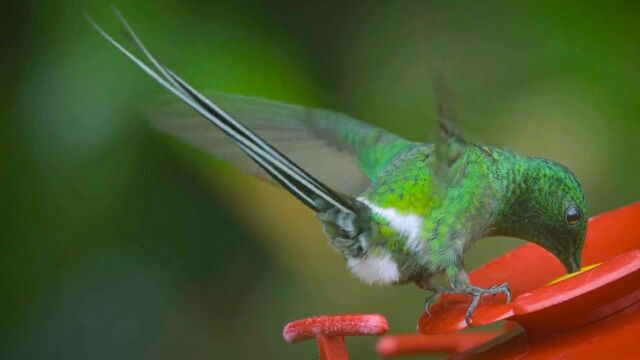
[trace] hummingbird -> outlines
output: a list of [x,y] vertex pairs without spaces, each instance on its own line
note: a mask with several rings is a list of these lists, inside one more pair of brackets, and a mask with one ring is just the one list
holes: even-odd
[[[118,42],[87,16],[91,24],[101,35],[159,84],[193,110],[191,114],[168,110],[153,120],[156,127],[189,143],[202,148],[250,173],[278,184],[314,212],[321,223],[332,247],[343,257],[350,272],[363,283],[384,285],[414,283],[420,288],[429,291],[424,307],[427,314],[430,305],[444,292],[466,294],[472,298],[464,319],[470,324],[475,309],[483,295],[503,293],[509,303],[511,295],[507,282],[483,289],[471,284],[463,263],[463,253],[479,239],[491,236],[509,236],[535,243],[553,254],[569,272],[579,271],[586,230],[587,206],[580,183],[568,168],[552,160],[520,155],[506,149],[475,144],[466,140],[455,131],[444,107],[438,106],[440,135],[434,143],[414,142],[344,114],[328,110],[310,108],[245,96],[216,93],[205,96],[157,60],[148,50],[121,14],[115,11],[130,39],[144,57],[143,61]],[[436,285],[434,279],[443,275],[447,279],[446,286]]]

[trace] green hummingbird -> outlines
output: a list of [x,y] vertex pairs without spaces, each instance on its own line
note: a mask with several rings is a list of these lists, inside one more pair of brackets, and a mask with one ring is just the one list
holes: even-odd
[[[487,288],[476,287],[471,284],[463,263],[463,254],[477,239],[496,235],[516,237],[538,244],[553,254],[570,273],[579,270],[586,229],[587,205],[580,185],[573,173],[563,165],[547,159],[519,155],[509,150],[470,143],[453,131],[445,111],[439,111],[441,135],[434,144],[414,142],[343,114],[327,110],[309,108],[242,96],[222,94],[203,95],[154,58],[121,15],[116,12],[130,38],[150,64],[140,60],[88,18],[96,30],[145,72],[196,112],[199,117],[169,110],[153,122],[159,129],[205,149],[249,172],[267,178],[280,185],[314,212],[322,224],[332,247],[343,256],[351,273],[364,283],[380,285],[414,283],[433,294],[426,299],[425,312],[441,292],[463,293],[473,296],[465,318],[468,324],[482,295],[504,293],[510,302],[510,291],[506,283]],[[447,287],[436,286],[432,280],[438,275],[445,275],[448,281]]]

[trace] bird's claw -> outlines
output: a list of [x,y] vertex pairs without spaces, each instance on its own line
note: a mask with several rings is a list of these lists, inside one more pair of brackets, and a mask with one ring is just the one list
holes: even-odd
[[425,299],[424,305],[424,309],[425,313],[431,317],[432,317],[432,315],[429,310],[430,306],[437,302],[440,296],[441,292],[435,290],[432,294],[428,295]]
[[508,304],[511,300],[511,292],[509,288],[507,283],[503,283],[503,284],[490,287],[491,288],[481,288],[473,286],[469,286],[467,293],[472,295],[472,300],[470,305],[467,310],[465,317],[465,321],[468,326],[471,326],[471,317],[477,306],[478,305],[482,295],[489,294],[494,294],[504,293],[506,297],[506,301]]

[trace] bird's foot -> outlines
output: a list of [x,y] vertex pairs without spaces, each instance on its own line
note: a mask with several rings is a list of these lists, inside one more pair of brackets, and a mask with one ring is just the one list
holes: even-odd
[[432,315],[429,308],[438,301],[443,293],[451,292],[452,290],[451,288],[442,286],[437,286],[430,284],[427,286],[421,286],[421,288],[430,292],[430,293],[425,299],[424,305],[424,309],[425,313],[431,317]]
[[429,308],[435,303],[439,300],[441,293],[440,291],[433,291],[432,293],[425,298],[424,307],[424,309],[425,313],[432,317],[432,315],[430,312]]
[[471,317],[477,306],[482,296],[482,295],[491,294],[496,295],[494,294],[504,293],[506,296],[506,301],[508,304],[511,300],[511,292],[509,288],[507,283],[500,284],[502,285],[493,286],[489,288],[481,288],[473,286],[469,286],[465,292],[468,294],[472,295],[472,299],[471,303],[466,312],[465,321],[469,327],[471,325]]

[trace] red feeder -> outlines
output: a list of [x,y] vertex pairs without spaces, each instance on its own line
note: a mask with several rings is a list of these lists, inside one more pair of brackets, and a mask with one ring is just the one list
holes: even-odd
[[350,315],[320,316],[294,321],[286,325],[283,332],[283,336],[287,342],[294,343],[316,338],[321,359],[324,360],[347,360],[348,356],[344,336],[352,336],[383,335],[388,329],[388,325],[386,320],[382,315],[374,314],[355,314]]
[[[594,217],[589,220],[583,259],[585,265],[603,263],[575,276],[553,284],[548,283],[564,273],[562,266],[552,255],[534,244],[526,244],[490,262],[471,273],[471,283],[483,287],[507,281],[510,285],[514,300],[509,304],[505,304],[503,296],[494,298],[486,297],[476,310],[470,322],[475,326],[488,324],[501,320],[510,320],[520,325],[522,329],[506,331],[504,335],[483,346],[486,350],[475,353],[471,358],[509,359],[518,356],[528,359],[545,359],[555,352],[561,352],[567,358],[596,358],[609,357],[614,353],[627,356],[634,355],[640,358],[640,352],[634,344],[640,332],[640,218],[640,202]],[[429,335],[450,333],[467,327],[464,316],[470,300],[464,296],[447,294],[430,308],[431,316],[423,313],[418,324],[419,332]],[[419,339],[429,344],[430,335]],[[626,332],[615,331],[613,324]],[[466,335],[459,333],[449,335],[453,337]],[[448,352],[458,354],[465,351]]]

